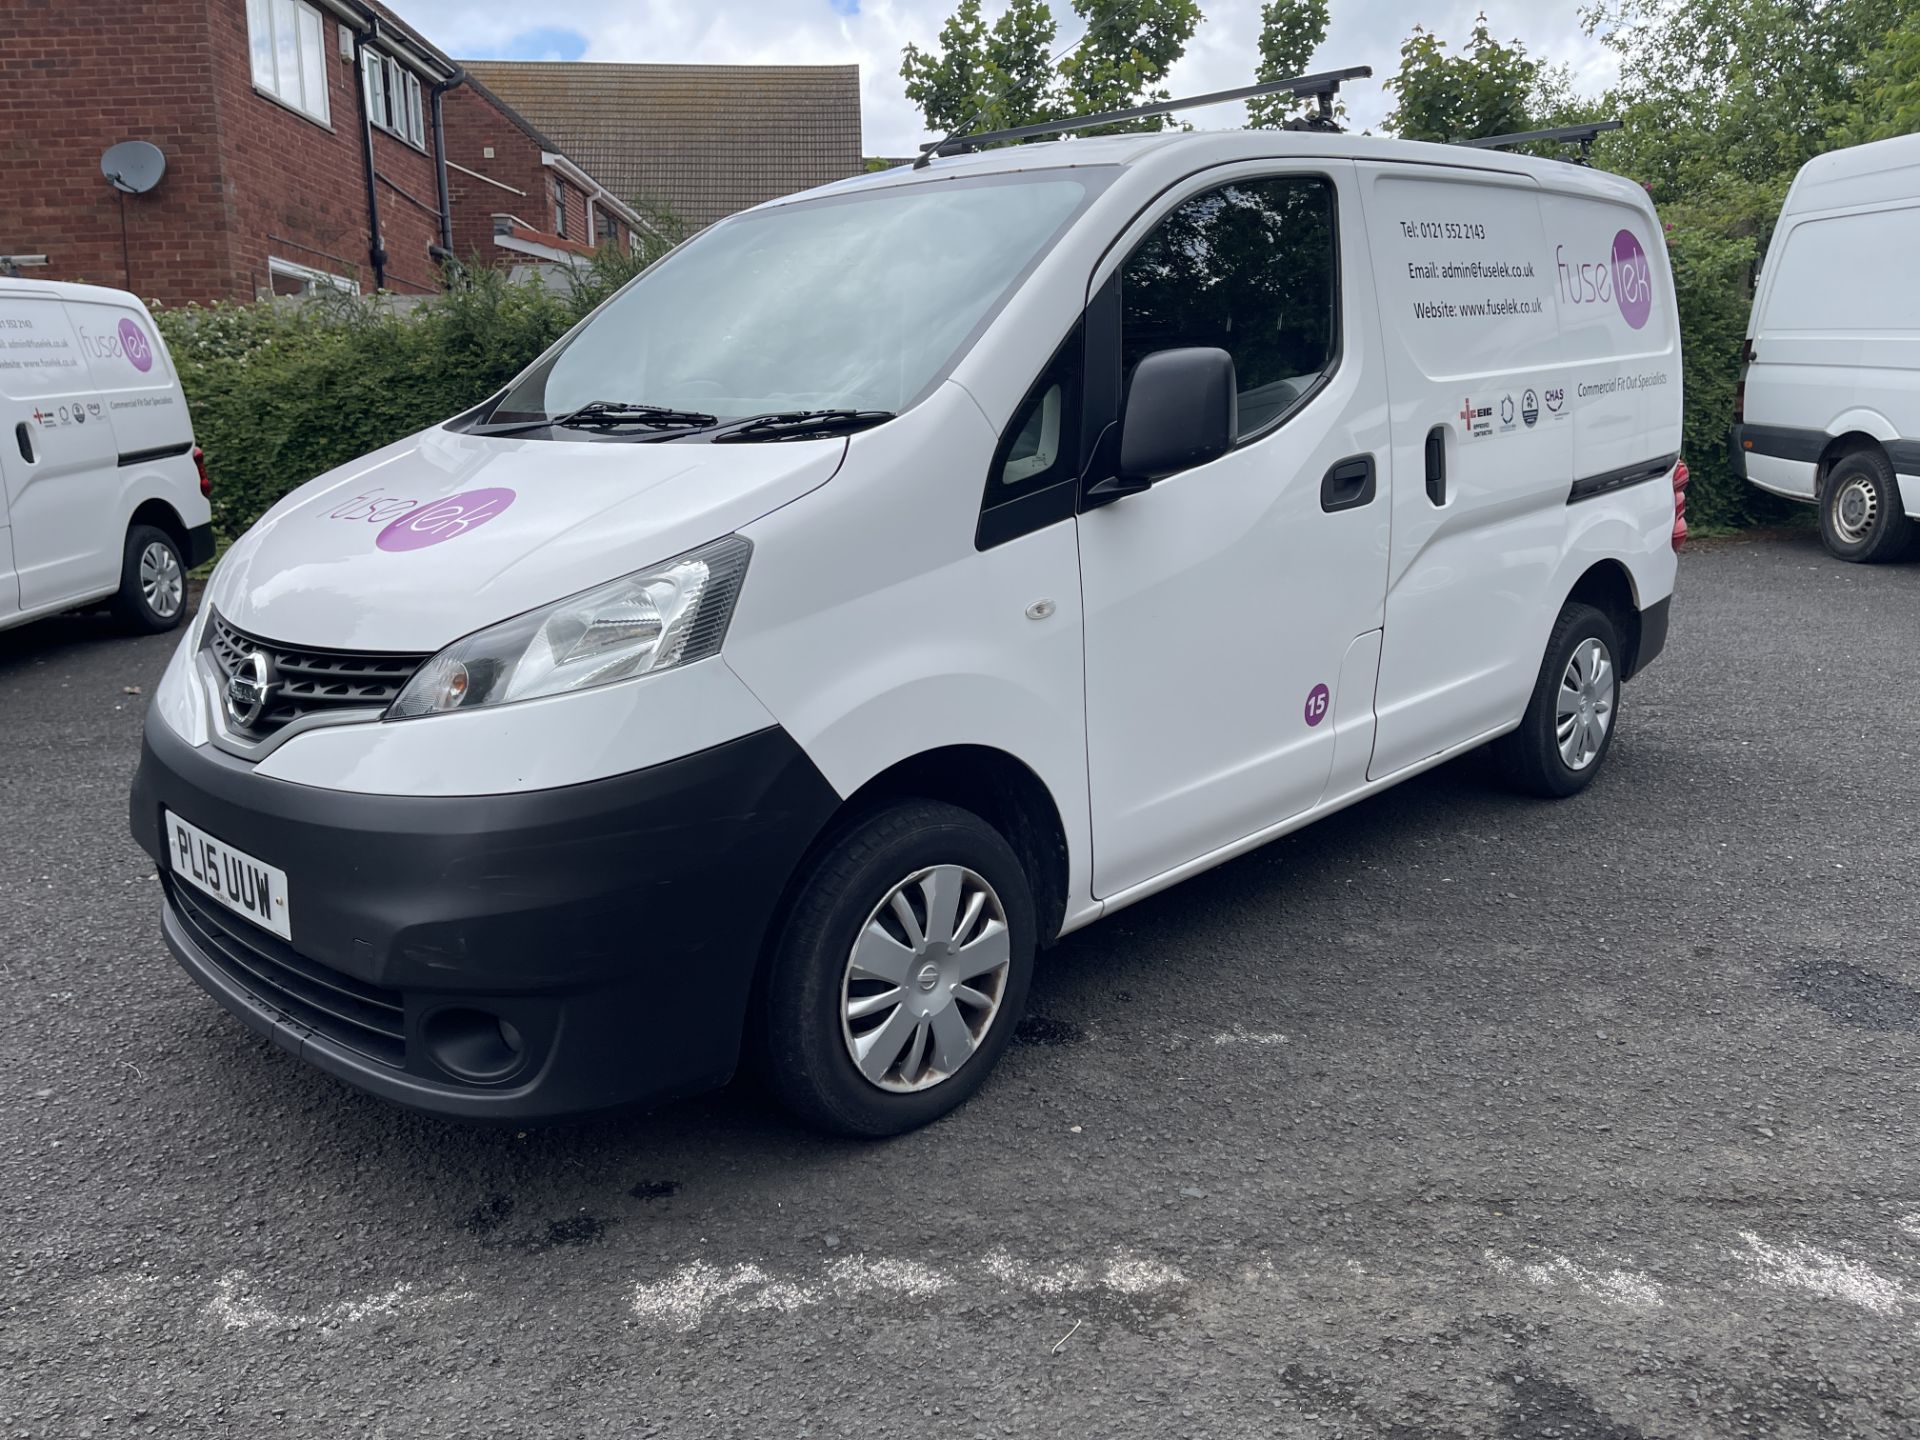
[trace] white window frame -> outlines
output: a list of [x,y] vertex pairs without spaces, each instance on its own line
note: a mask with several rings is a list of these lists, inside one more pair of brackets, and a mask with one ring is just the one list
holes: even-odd
[[306,287],[305,294],[310,295],[324,288],[355,295],[361,294],[360,285],[356,280],[270,255],[268,262],[269,274],[302,280]]
[[425,152],[425,107],[422,84],[418,75],[384,52],[368,47],[362,52],[363,76],[368,118],[375,127]]
[[[326,24],[318,9],[304,0],[247,0],[250,70],[254,89],[322,125],[331,125],[328,92],[329,59],[326,47]],[[281,76],[282,40],[291,37],[292,74]],[[309,93],[308,80],[318,78],[317,93]],[[265,41],[264,65],[258,48]]]

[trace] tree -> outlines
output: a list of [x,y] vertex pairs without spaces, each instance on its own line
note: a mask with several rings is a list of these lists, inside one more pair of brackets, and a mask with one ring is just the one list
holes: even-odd
[[1446,142],[1529,129],[1528,104],[1540,75],[1539,63],[1527,57],[1524,46],[1517,38],[1506,46],[1493,39],[1484,12],[1478,16],[1466,49],[1456,56],[1447,54],[1446,41],[1416,25],[1401,49],[1401,65],[1396,75],[1383,83],[1396,95],[1396,106],[1386,119],[1387,127],[1402,138]]
[[[1099,113],[1169,98],[1161,83],[1192,37],[1202,18],[1197,0],[1074,0],[1074,9],[1087,26],[1082,42],[1061,64],[1064,98],[1070,113]],[[1164,116],[1108,127],[1114,130],[1163,128]]]
[[[1307,73],[1315,53],[1325,38],[1329,22],[1328,0],[1267,0],[1262,9],[1262,28],[1259,40],[1260,63],[1256,72],[1256,81],[1262,83]],[[1297,96],[1282,94],[1253,99],[1247,103],[1248,123],[1253,128],[1279,128],[1301,111],[1304,104]]]
[[961,128],[981,130],[1018,126],[1052,118],[1059,113],[1051,51],[1058,29],[1045,0],[1015,0],[989,28],[983,20],[981,0],[963,0],[940,31],[937,49],[928,52],[910,43],[904,49],[901,71],[907,96],[922,110],[928,130],[943,135]]

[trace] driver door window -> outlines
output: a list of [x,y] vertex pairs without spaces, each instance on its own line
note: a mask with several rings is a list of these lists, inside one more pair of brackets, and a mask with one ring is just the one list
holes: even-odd
[[1331,372],[1337,362],[1339,317],[1333,182],[1323,177],[1302,175],[1238,181],[1189,199],[1169,214],[1130,257],[1122,274],[1121,362],[1126,383],[1145,356],[1166,349],[1198,346],[1222,348],[1233,357],[1238,375],[1240,440],[1250,439],[1280,424]]

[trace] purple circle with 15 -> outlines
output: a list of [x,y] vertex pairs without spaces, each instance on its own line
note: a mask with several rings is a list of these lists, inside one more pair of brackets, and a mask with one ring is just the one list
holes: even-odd
[[133,320],[123,318],[119,323],[117,332],[123,354],[138,372],[145,373],[151,370],[154,358],[152,348],[145,334]]
[[1304,710],[1304,717],[1308,727],[1317,727],[1326,717],[1330,708],[1330,690],[1326,684],[1322,683],[1315,686],[1306,699]]
[[461,492],[436,500],[425,502],[391,522],[376,538],[377,547],[390,552],[413,551],[447,541],[482,525],[504,512],[516,499],[516,492],[509,488],[495,487]]
[[1614,293],[1621,312],[1629,325],[1636,330],[1644,327],[1650,315],[1653,297],[1653,285],[1649,260],[1641,244],[1631,231],[1622,228],[1614,237],[1611,254]]

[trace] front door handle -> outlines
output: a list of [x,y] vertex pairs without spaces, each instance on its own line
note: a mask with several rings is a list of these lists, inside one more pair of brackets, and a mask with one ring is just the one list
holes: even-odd
[[1321,501],[1323,510],[1330,513],[1365,506],[1373,501],[1377,491],[1375,457],[1369,454],[1348,458],[1336,463],[1326,474],[1322,482]]
[[27,463],[32,464],[35,460],[35,453],[28,424],[24,421],[16,424],[16,439],[20,454]]

